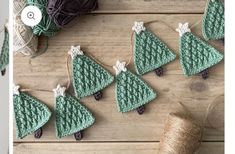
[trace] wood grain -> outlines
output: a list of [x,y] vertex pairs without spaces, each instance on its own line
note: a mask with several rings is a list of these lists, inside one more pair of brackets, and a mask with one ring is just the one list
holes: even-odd
[[[63,154],[67,153],[72,154],[122,154],[156,154],[158,151],[158,147],[159,143],[147,143],[142,142],[138,143],[49,143],[51,144],[43,143],[27,143],[15,144],[14,147],[14,153],[17,154]],[[202,145],[198,152],[198,154],[222,154],[224,151],[224,144],[219,142],[215,142],[213,143],[202,143]]]
[[99,0],[99,10],[96,11],[96,13],[203,13],[206,2],[206,0],[155,0]]
[[[90,128],[85,130],[85,136],[84,141],[159,141],[162,133],[165,119],[169,112],[181,111],[182,107],[176,102],[182,102],[198,120],[203,121],[208,105],[215,102],[223,105],[224,87],[224,63],[222,62],[210,69],[210,78],[207,80],[202,80],[199,76],[189,77],[182,76],[182,71],[179,63],[178,59],[164,67],[166,72],[163,78],[156,77],[154,73],[149,73],[142,78],[158,92],[159,97],[146,106],[147,110],[143,116],[139,116],[135,111],[124,114],[118,113],[115,100],[114,84],[104,90],[104,99],[97,103],[92,97],[88,97],[81,100],[94,114],[96,118],[96,123]],[[66,60],[67,52],[71,45],[81,45],[84,52],[92,53],[93,56],[106,64],[113,65],[117,59],[126,60],[130,57],[131,53],[130,36],[131,38],[131,28],[134,21],[138,21],[163,20],[172,27],[177,27],[179,22],[188,22],[192,25],[198,22],[202,16],[201,14],[191,14],[187,15],[181,14],[162,15],[128,14],[122,14],[104,15],[88,15],[81,18],[77,24],[70,28],[63,30],[57,35],[49,40],[49,47],[46,53],[36,58],[32,59],[20,55],[14,56],[14,79],[15,83],[22,85],[23,88],[53,89],[59,83],[63,85],[67,84]],[[178,34],[170,29],[166,25],[159,23],[155,23],[148,27],[165,42],[178,54]],[[31,135],[22,140],[13,139],[16,142],[55,142],[74,141],[73,136],[66,137],[59,140],[55,138],[54,116],[44,128],[44,136],[39,140],[35,140]],[[206,129],[203,140],[210,141],[224,141],[224,135],[222,130]],[[32,92],[31,94],[44,102],[49,106],[52,112],[54,104],[53,93],[37,92]],[[221,42],[210,42],[215,47],[223,52],[223,47]],[[191,30],[197,35],[201,37],[200,25]],[[223,109],[214,111],[212,116],[218,114],[223,115]],[[218,123],[223,125],[223,116],[217,119]],[[133,63],[128,68],[134,71]],[[110,71],[114,73],[112,68],[106,67]]]

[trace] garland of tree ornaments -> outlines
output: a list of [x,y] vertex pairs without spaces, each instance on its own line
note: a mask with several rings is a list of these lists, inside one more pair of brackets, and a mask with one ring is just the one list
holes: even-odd
[[[142,75],[148,72],[159,68],[175,59],[176,55],[156,36],[151,32],[145,28],[143,22],[135,22],[133,28],[132,28],[135,34],[135,39],[134,47],[132,43],[134,57],[131,56],[128,62],[123,62],[117,61],[115,66],[105,64],[97,60],[90,54],[86,54],[81,50],[80,46],[72,46],[67,56],[68,84],[66,88],[59,85],[53,90],[55,97],[56,129],[56,136],[60,138],[65,136],[74,134],[75,140],[81,140],[83,136],[82,131],[94,124],[95,119],[91,113],[87,108],[80,104],[80,99],[93,94],[96,100],[100,100],[102,97],[102,90],[111,84],[115,80],[116,81],[115,88],[116,101],[119,112],[128,112],[136,109],[139,114],[143,114],[146,104],[150,102],[157,97],[157,93],[138,76],[127,70],[127,67],[130,63],[133,57],[137,74]],[[207,78],[207,69],[218,63],[223,59],[223,55],[213,47],[195,36],[188,27],[188,23],[182,24],[180,23],[176,31],[178,31],[180,36],[180,59],[183,71],[186,76],[189,76],[201,73],[203,78]],[[19,93],[19,86],[14,86],[14,106],[17,130],[17,136],[21,138],[34,132],[37,139],[42,136],[42,127],[49,119],[51,114],[48,108],[43,103],[32,97],[22,92],[31,90],[23,89]],[[76,98],[68,94],[65,90],[69,88],[71,79],[68,65],[69,57],[72,59],[72,83],[76,94]],[[114,68],[116,75],[115,79],[105,68],[101,66],[106,66]],[[37,90],[40,91],[46,91],[51,92],[50,90]],[[139,56],[143,59],[138,59]]]
[[0,58],[0,69],[2,76],[4,76],[6,71],[6,68],[9,63],[9,39],[8,26],[8,22],[4,27],[4,39],[1,51]]

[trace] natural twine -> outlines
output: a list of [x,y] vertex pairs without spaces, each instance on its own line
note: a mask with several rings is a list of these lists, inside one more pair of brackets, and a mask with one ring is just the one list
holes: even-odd
[[33,34],[31,27],[26,26],[21,20],[21,16],[20,15],[22,11],[26,5],[26,1],[24,0],[14,0],[13,7],[14,16],[13,31],[13,51],[15,54],[20,53],[21,53],[28,56],[35,56],[37,52],[38,48],[38,37]]
[[200,124],[195,120],[188,115],[180,113],[170,113],[166,121],[164,129],[164,133],[161,139],[159,147],[159,154],[191,154],[195,153],[198,149],[200,145],[200,142],[202,134],[202,128]]

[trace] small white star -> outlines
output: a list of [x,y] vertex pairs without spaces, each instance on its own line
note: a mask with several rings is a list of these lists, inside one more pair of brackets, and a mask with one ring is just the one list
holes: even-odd
[[134,26],[132,28],[133,32],[134,31],[138,34],[142,33],[141,32],[146,30],[145,26],[144,28],[144,23],[142,22],[134,22]]
[[83,55],[83,51],[81,50],[80,46],[71,46],[71,48],[69,52],[68,51],[69,56],[70,54],[73,60],[77,55]]
[[56,88],[54,90],[53,88],[54,95],[55,97],[62,96],[64,97],[65,96],[65,92],[66,88],[64,87],[62,87],[58,84]]
[[127,70],[125,66],[126,64],[126,62],[120,62],[119,59],[116,63],[116,65],[112,67],[115,69],[116,73],[116,75],[117,75],[123,71],[126,72]]
[[18,85],[13,84],[13,95],[19,95],[21,93],[19,92],[20,86]]
[[179,23],[179,27],[176,29],[177,33],[178,31],[181,38],[185,33],[190,32],[192,31],[189,29],[189,24],[188,23],[184,23],[186,24]]

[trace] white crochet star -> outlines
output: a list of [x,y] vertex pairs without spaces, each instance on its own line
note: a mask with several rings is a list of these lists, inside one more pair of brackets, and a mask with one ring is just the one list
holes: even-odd
[[55,97],[62,96],[64,97],[65,96],[65,92],[66,88],[64,87],[62,87],[58,84],[56,88],[54,90],[53,88],[54,95]]
[[81,50],[80,46],[71,46],[71,48],[68,53],[70,56],[71,54],[71,56],[73,60],[77,55],[83,55],[83,51]]
[[190,32],[192,31],[189,29],[189,24],[188,23],[184,23],[186,24],[179,23],[179,27],[176,29],[177,33],[178,31],[181,38],[185,33]]
[[142,33],[141,32],[146,30],[146,28],[144,26],[144,22],[134,22],[134,26],[132,28],[133,32],[134,31],[138,34]]
[[126,64],[126,62],[120,62],[119,59],[116,63],[116,65],[112,67],[115,69],[116,73],[116,75],[117,75],[123,71],[124,72],[128,71],[127,70],[125,66]]
[[19,95],[21,93],[19,92],[20,86],[18,85],[13,84],[13,95]]

